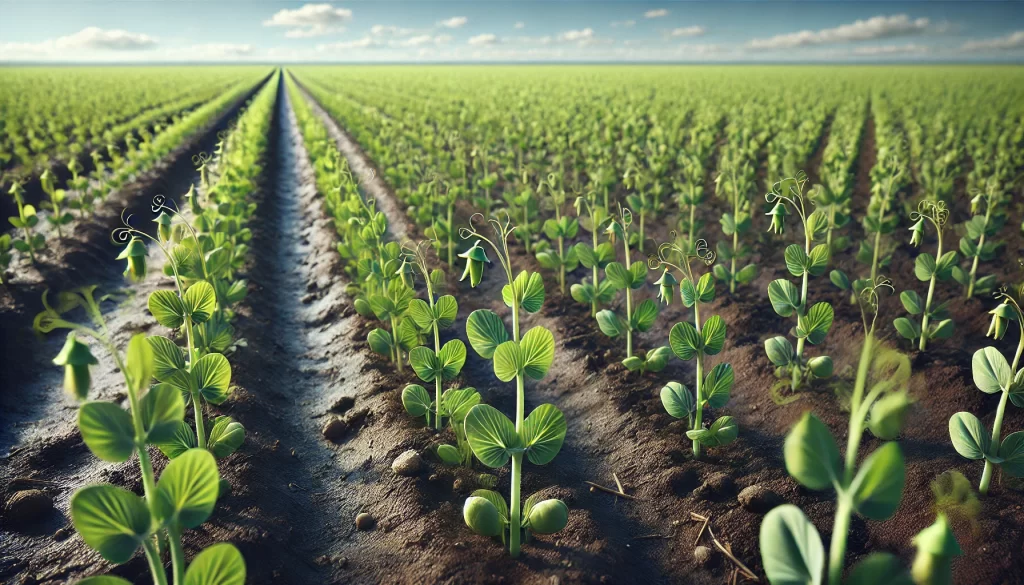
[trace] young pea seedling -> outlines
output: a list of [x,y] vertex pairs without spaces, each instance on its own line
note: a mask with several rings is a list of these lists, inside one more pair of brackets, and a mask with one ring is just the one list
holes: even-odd
[[751,230],[752,222],[750,211],[751,202],[748,195],[753,186],[754,170],[749,160],[738,152],[733,151],[734,156],[730,158],[723,158],[720,162],[724,170],[715,178],[716,194],[729,200],[733,211],[724,213],[720,219],[723,233],[731,238],[731,244],[721,240],[717,247],[718,255],[721,259],[730,263],[729,268],[721,264],[714,267],[714,275],[718,280],[728,283],[730,293],[735,294],[737,284],[746,284],[751,282],[757,277],[757,266],[750,263],[738,269],[738,262],[747,259],[752,253],[752,247],[740,239]]
[[672,303],[675,277],[670,279],[672,269],[680,274],[679,286],[683,305],[694,310],[694,323],[680,322],[672,327],[669,337],[671,351],[682,360],[696,359],[695,399],[686,386],[677,382],[671,382],[661,389],[661,400],[667,412],[675,418],[686,418],[689,422],[688,438],[692,439],[694,458],[701,457],[702,446],[715,447],[727,445],[737,438],[738,428],[732,417],[722,416],[708,428],[704,428],[702,420],[705,407],[721,408],[728,402],[735,376],[731,365],[727,363],[718,364],[705,376],[705,356],[718,354],[723,349],[726,333],[726,325],[719,315],[714,315],[701,323],[700,305],[712,302],[715,296],[714,280],[710,271],[697,278],[693,272],[692,261],[697,260],[709,267],[715,263],[715,253],[708,249],[707,241],[701,239],[696,241],[694,252],[689,252],[672,243],[664,243],[659,247],[657,256],[650,257],[651,269],[663,269],[661,297],[666,304]]
[[950,437],[957,452],[969,460],[986,460],[978,492],[984,496],[988,492],[994,469],[997,465],[1011,477],[1024,477],[1024,431],[1013,432],[1001,440],[1002,425],[1008,400],[1018,407],[1024,407],[1024,368],[1018,369],[1024,349],[1024,316],[1020,303],[1024,295],[1024,284],[1012,294],[1004,290],[995,295],[1003,302],[989,313],[993,315],[987,335],[999,340],[1003,338],[1010,322],[1016,322],[1020,333],[1017,347],[1011,363],[994,347],[985,347],[974,354],[972,361],[973,380],[976,386],[986,394],[1001,393],[990,438],[983,423],[973,414],[959,411],[951,417],[949,423]]
[[900,293],[900,299],[905,309],[912,315],[923,315],[920,325],[903,316],[894,320],[894,326],[901,335],[912,342],[918,341],[918,351],[925,351],[929,340],[949,338],[953,333],[955,323],[949,318],[945,302],[933,308],[932,304],[937,280],[944,281],[948,279],[957,261],[957,251],[949,251],[943,254],[943,230],[949,216],[949,212],[944,201],[925,199],[919,203],[917,211],[911,214],[911,220],[915,222],[911,229],[911,245],[919,246],[928,222],[935,228],[937,235],[937,249],[935,257],[925,251],[917,256],[915,263],[915,276],[921,281],[930,283],[926,298],[923,303],[917,292],[910,290]]
[[570,294],[577,302],[591,305],[591,316],[596,317],[598,305],[610,302],[616,293],[616,289],[608,279],[600,280],[599,271],[615,260],[614,245],[610,242],[598,243],[598,234],[605,229],[605,224],[610,219],[604,207],[598,204],[596,191],[589,191],[586,196],[577,197],[575,201],[575,209],[580,218],[579,222],[583,229],[591,233],[591,245],[581,241],[574,246],[575,254],[582,265],[592,271],[591,281],[574,284],[570,287]]
[[14,227],[23,230],[24,239],[17,239],[12,242],[13,247],[18,251],[29,255],[30,261],[34,264],[36,260],[36,252],[45,248],[45,238],[42,233],[32,233],[39,220],[35,207],[24,202],[25,191],[20,182],[14,181],[9,190],[9,195],[15,200],[18,210],[18,217],[9,217],[9,221]]
[[[894,514],[900,503],[905,482],[904,459],[898,443],[890,440],[899,435],[910,402],[905,389],[910,376],[910,364],[905,355],[878,347],[875,337],[879,291],[893,288],[884,278],[857,294],[865,335],[850,404],[848,439],[844,463],[836,441],[825,424],[811,413],[806,413],[787,435],[784,445],[784,459],[788,473],[804,487],[814,490],[834,489],[838,497],[827,569],[828,585],[841,585],[851,518],[854,512],[873,520],[885,520]],[[825,552],[818,532],[799,508],[788,504],[775,508],[766,515],[760,529],[761,557],[770,583],[821,583],[825,565]],[[855,582],[873,583],[900,571],[895,557],[886,553],[877,553],[855,566],[853,573],[871,571],[872,579]],[[857,466],[860,442],[865,428],[886,442]]]
[[[467,321],[466,330],[471,346],[482,358],[493,360],[495,376],[504,383],[516,379],[516,413],[514,422],[490,405],[480,404],[470,408],[465,420],[465,430],[470,447],[482,464],[494,468],[502,467],[511,459],[510,508],[499,493],[488,490],[477,490],[465,503],[463,513],[467,525],[480,535],[506,538],[511,556],[518,557],[523,530],[546,535],[561,530],[568,521],[568,508],[562,501],[555,499],[540,501],[536,494],[526,499],[525,508],[521,509],[520,483],[524,456],[535,465],[544,465],[554,459],[563,444],[567,427],[563,414],[554,405],[542,404],[525,417],[525,378],[542,379],[553,362],[555,346],[553,334],[544,327],[534,327],[520,337],[520,310],[532,313],[539,311],[544,301],[544,287],[540,274],[523,271],[514,277],[507,242],[515,228],[510,221],[487,220],[497,238],[493,240],[478,232],[473,224],[482,215],[476,214],[471,218],[469,227],[459,230],[463,239],[475,239],[474,249],[483,242],[494,251],[503,269],[508,283],[502,290],[503,301],[512,308],[512,333],[511,338],[502,319],[492,311],[483,309],[472,312]],[[463,278],[470,276],[472,285],[480,284],[485,262],[479,254],[466,253],[467,266]]]
[[[566,242],[575,238],[578,232],[579,226],[578,220],[561,214],[566,201],[566,194],[563,188],[559,187],[557,176],[552,172],[538,190],[545,189],[549,196],[549,201],[555,215],[554,219],[548,218],[543,225],[543,233],[549,239],[540,241],[535,247],[536,257],[539,263],[543,268],[557,271],[560,293],[565,294],[566,273],[575,270],[579,264],[576,250],[573,246],[566,247]],[[552,242],[556,245],[552,249]]]
[[994,290],[996,283],[995,275],[978,276],[979,262],[991,262],[1005,243],[994,240],[1005,224],[1007,217],[1002,207],[1003,193],[998,178],[988,178],[984,191],[977,191],[971,201],[971,211],[976,214],[983,203],[986,213],[975,215],[964,224],[966,234],[960,239],[960,250],[964,257],[970,261],[970,271],[965,271],[958,265],[953,267],[952,274],[955,280],[964,286],[966,299],[978,294]]

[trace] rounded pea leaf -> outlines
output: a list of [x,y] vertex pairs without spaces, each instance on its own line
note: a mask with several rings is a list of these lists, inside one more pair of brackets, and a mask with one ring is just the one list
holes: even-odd
[[482,496],[475,495],[468,498],[464,505],[463,513],[465,522],[474,532],[483,536],[493,537],[501,535],[508,520],[502,520],[498,509],[492,501]]
[[783,367],[789,365],[792,361],[795,353],[791,343],[786,337],[778,336],[766,340],[764,345],[766,353],[770,361],[775,365],[779,367]]
[[499,493],[495,491],[486,489],[478,489],[471,493],[471,497],[477,497],[485,499],[493,505],[498,513],[500,519],[503,524],[509,524],[509,508],[503,496]]
[[633,274],[619,262],[612,262],[606,266],[605,271],[606,277],[611,284],[617,289],[622,289],[631,287],[633,283]]
[[516,300],[519,299],[519,306],[527,312],[532,313],[539,311],[543,304],[545,294],[543,279],[539,273],[529,273],[523,270],[513,281],[512,285],[505,285],[502,290],[503,300],[507,306],[512,307]]
[[171,339],[161,336],[148,336],[147,341],[151,347],[153,357],[154,369],[153,375],[158,381],[171,383],[180,388],[188,388],[186,365],[184,353]]
[[176,388],[167,384],[158,384],[149,390],[140,400],[140,409],[142,416],[143,426],[146,432],[146,441],[150,443],[161,443],[171,440],[184,418],[185,404],[181,392]]
[[812,249],[807,259],[807,271],[813,276],[821,276],[827,268],[830,257],[828,246],[827,244],[819,244]]
[[126,461],[135,451],[134,430],[131,415],[119,406],[110,402],[92,401],[84,404],[79,408],[78,423],[84,441],[90,450],[99,458],[104,461],[117,463]]
[[567,425],[561,411],[552,405],[544,404],[539,406],[530,413],[523,422],[522,435],[522,443],[526,450],[526,456],[533,463],[537,465],[544,465],[552,461],[559,451],[564,441],[567,429]]
[[184,324],[184,317],[186,313],[186,308],[183,302],[174,292],[167,290],[158,290],[150,294],[148,301],[148,309],[159,324],[172,329],[176,329],[180,327]]
[[615,337],[621,335],[627,331],[628,324],[613,311],[605,309],[597,313],[596,318],[599,328],[606,336]]
[[834,317],[834,312],[832,306],[826,302],[820,302],[812,305],[804,320],[802,326],[796,328],[796,333],[797,337],[806,337],[807,341],[815,345],[823,341],[832,326]]
[[196,435],[189,423],[183,420],[177,426],[173,435],[165,441],[157,443],[157,446],[166,457],[173,460],[189,450],[197,447],[197,442]]
[[924,304],[917,292],[910,290],[901,292],[900,299],[906,311],[912,315],[918,315],[924,312]]
[[842,464],[837,444],[824,423],[810,413],[806,413],[791,430],[784,441],[784,458],[787,470],[799,483],[810,489],[817,490],[826,489],[839,481]]
[[1024,476],[1024,431],[1018,431],[1007,436],[1003,440],[999,448],[998,455],[1003,461],[1001,464],[1002,469],[1008,474],[1013,477],[1020,477]]
[[450,380],[458,376],[464,365],[466,358],[466,348],[462,341],[457,339],[453,339],[445,343],[438,354],[438,361],[441,369],[440,373],[443,380]]
[[519,343],[522,359],[522,371],[528,377],[535,380],[543,379],[553,362],[555,346],[553,334],[547,329],[543,327],[534,327],[525,334]]
[[846,585],[914,585],[913,581],[910,576],[897,557],[889,553],[872,553],[855,564],[844,583]]
[[651,298],[644,301],[635,309],[631,318],[631,325],[633,329],[642,332],[646,332],[654,323],[658,315],[659,311],[657,304]]
[[234,453],[245,440],[245,430],[243,425],[228,416],[220,416],[213,420],[213,425],[209,432],[207,444],[207,449],[213,454],[216,459],[222,459]]
[[670,331],[669,344],[672,351],[679,358],[685,360],[691,360],[702,346],[702,340],[701,335],[691,323],[684,321],[675,324]]
[[1004,356],[995,347],[986,347],[974,353],[972,360],[972,370],[974,382],[979,389],[986,393],[990,394],[1009,389],[1013,381],[1013,373]]
[[785,249],[784,256],[787,268],[792,275],[797,277],[802,276],[807,269],[809,263],[807,254],[801,246],[796,244],[791,244]]
[[403,389],[402,396],[402,403],[408,413],[414,417],[425,416],[431,409],[432,401],[429,394],[423,386],[416,384],[410,384]]
[[461,455],[456,447],[447,444],[443,444],[437,447],[437,454],[441,461],[449,465],[458,465],[462,460]]
[[468,441],[473,452],[484,465],[494,468],[500,467],[506,463],[514,450],[521,449],[522,445],[513,423],[502,413],[490,405],[480,404],[471,409],[467,415],[465,424]]
[[984,458],[990,449],[990,438],[983,424],[975,415],[967,412],[957,412],[949,420],[950,437],[956,451],[962,456],[971,460],[979,460]]
[[463,422],[470,409],[474,406],[480,403],[481,398],[479,393],[473,387],[459,389],[449,389],[444,391],[441,398],[441,406],[440,411],[441,415],[450,418],[459,423]]
[[433,350],[424,346],[419,346],[412,349],[409,354],[409,362],[419,378],[425,382],[430,382],[434,381],[442,370],[441,364]]
[[518,344],[514,341],[506,341],[497,347],[493,355],[493,366],[496,377],[503,382],[507,382],[513,379],[522,371],[523,359],[522,353]]
[[212,285],[205,281],[198,281],[188,288],[181,299],[187,315],[190,315],[193,323],[200,324],[206,322],[212,315],[216,309],[216,294]]
[[701,333],[703,340],[703,351],[705,355],[715,355],[721,351],[724,345],[726,334],[726,325],[719,315],[712,315],[704,324],[702,328]]
[[437,299],[434,309],[433,316],[437,321],[438,328],[443,329],[451,326],[456,320],[458,309],[458,304],[455,298],[450,295],[444,295]]
[[151,520],[149,512],[142,498],[122,488],[110,485],[89,485],[75,492],[71,499],[70,506],[72,521],[77,531],[88,545],[99,552],[104,559],[115,564],[122,564],[131,559],[137,549],[149,535]]
[[531,506],[525,519],[531,531],[538,534],[552,534],[561,530],[568,524],[568,507],[559,499],[548,499],[536,503]]
[[800,293],[796,286],[787,280],[783,279],[778,279],[771,282],[768,288],[769,298],[774,309],[777,314],[783,317],[790,317],[800,306]]
[[790,504],[784,504],[776,507],[767,513],[760,527],[759,539],[763,567],[770,583],[774,585],[822,585],[825,565],[825,551],[818,531],[799,508]]
[[407,310],[410,317],[421,331],[426,331],[432,327],[434,323],[434,315],[427,302],[421,299],[412,299]]
[[126,368],[129,380],[136,392],[148,387],[155,374],[154,353],[144,334],[136,334],[130,339],[126,356]]
[[636,261],[628,268],[631,275],[631,289],[641,289],[646,283],[646,279],[648,271],[648,267],[646,261]]
[[735,440],[738,436],[738,426],[731,416],[723,416],[716,420],[709,428],[705,429],[690,430],[686,433],[688,438],[701,444],[708,447],[715,447],[727,445]]
[[904,338],[912,341],[919,338],[921,334],[920,326],[916,323],[904,317],[899,317],[893,321],[894,326],[899,334]]
[[895,512],[900,502],[905,483],[905,471],[903,455],[897,442],[887,442],[868,456],[861,465],[850,487],[855,508],[861,515],[874,520],[885,520]]
[[186,571],[184,585],[244,585],[246,577],[246,567],[244,559],[236,547],[228,543],[219,543],[206,548],[195,557]]
[[501,318],[491,310],[481,309],[472,312],[466,321],[466,334],[471,346],[483,359],[491,359],[497,347],[509,340],[509,335]]
[[830,272],[830,281],[838,288],[845,291],[851,289],[851,284],[848,276],[842,270],[835,269]]
[[694,409],[694,399],[691,393],[684,385],[677,382],[671,381],[661,389],[660,395],[662,403],[668,414],[678,419],[689,417]]
[[717,365],[709,372],[705,378],[702,393],[706,404],[712,408],[722,408],[728,402],[735,377],[734,371],[730,363],[722,363]]
[[392,336],[388,331],[381,328],[374,328],[367,336],[367,341],[372,351],[382,355],[389,355],[393,346]]
[[231,373],[231,365],[222,354],[212,353],[204,356],[196,361],[191,371],[193,390],[210,404],[221,404],[229,396]]
[[218,491],[219,477],[214,455],[204,449],[190,449],[170,462],[161,475],[157,487],[154,507],[159,520],[164,523],[175,523],[184,528],[193,528],[204,522],[213,511],[217,499]]

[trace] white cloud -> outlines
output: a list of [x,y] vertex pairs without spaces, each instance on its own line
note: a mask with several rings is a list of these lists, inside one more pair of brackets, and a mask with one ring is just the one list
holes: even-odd
[[754,39],[748,45],[751,49],[783,49],[811,45],[851,42],[913,35],[925,32],[929,24],[929,18],[912,19],[906,14],[888,16],[877,16],[832,28],[815,31],[806,30],[798,32],[779,35],[765,39]]
[[498,40],[495,34],[485,33],[468,38],[468,44],[474,46],[483,46],[496,44]]
[[525,28],[525,22],[519,21],[514,24],[513,28],[519,30]]
[[317,50],[323,52],[328,52],[342,50],[361,49],[378,47],[381,43],[368,35],[359,39],[350,41],[346,41],[317,45]]
[[1004,50],[1010,50],[1024,48],[1024,30],[1019,30],[1001,37],[979,40],[968,41],[962,46],[962,50],[967,51],[981,51]]
[[623,27],[626,28],[633,28],[636,24],[636,20],[625,20],[623,21],[614,21],[610,23],[613,28]]
[[274,14],[271,18],[264,21],[263,25],[269,27],[274,26],[289,27],[284,36],[290,38],[309,38],[342,32],[345,28],[341,25],[352,19],[352,11],[344,8],[334,8],[331,4],[324,3],[320,4],[306,4],[297,9],[283,9]]
[[644,17],[649,19],[666,17],[669,13],[669,10],[665,9],[655,9],[653,10],[649,10],[644,13]]
[[120,52],[147,51],[157,47],[157,39],[146,34],[130,32],[118,29],[101,29],[97,27],[87,27],[76,33],[39,42],[12,42],[0,44],[0,58],[61,57],[59,56],[80,57],[82,52]]
[[442,27],[449,28],[459,28],[463,26],[468,22],[468,18],[464,16],[457,16],[445,20],[439,21],[437,24]]
[[669,34],[674,37],[686,37],[701,36],[705,34],[706,30],[704,27],[695,25],[694,26],[682,27],[672,29]]
[[557,37],[559,41],[566,42],[586,41],[592,39],[594,36],[594,31],[590,28],[586,28],[581,30],[570,30],[562,32]]
[[929,47],[912,43],[902,45],[886,45],[878,46],[856,47],[852,50],[853,54],[859,56],[881,56],[896,55],[921,54],[929,52]]

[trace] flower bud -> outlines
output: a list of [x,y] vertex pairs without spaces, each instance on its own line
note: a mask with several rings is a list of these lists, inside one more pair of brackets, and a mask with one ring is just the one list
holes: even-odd
[[24,200],[24,194],[25,192],[20,182],[14,181],[11,186],[8,193],[20,204],[23,204]]
[[53,364],[65,367],[64,389],[72,396],[79,400],[86,400],[91,383],[89,366],[99,363],[91,353],[89,346],[77,340],[76,336],[73,331],[68,336],[65,344],[61,351],[53,360]]
[[951,565],[953,557],[961,555],[962,551],[957,542],[954,534],[945,515],[940,513],[934,523],[917,534],[913,539],[913,543],[918,549],[911,568],[911,575],[916,585],[952,585]]
[[185,194],[186,199],[188,199],[191,209],[193,213],[198,215],[202,213],[202,207],[199,198],[198,194],[195,189],[195,184],[190,185],[189,191]]
[[466,267],[460,279],[461,282],[470,276],[471,286],[475,288],[480,282],[482,278],[485,262],[489,263],[486,252],[478,239],[471,248],[465,252],[458,255],[458,257],[466,259],[467,262]]
[[146,275],[147,267],[146,262],[147,250],[145,245],[140,238],[133,236],[126,247],[119,255],[116,259],[127,259],[128,263],[124,274],[136,282],[141,281]]
[[769,231],[779,234],[784,233],[784,219],[788,212],[785,205],[781,201],[776,203],[770,212],[765,214],[771,216],[771,222]]
[[663,272],[662,277],[654,283],[659,286],[658,298],[667,305],[671,303],[674,297],[674,289],[678,282],[674,275],[666,268]]
[[1004,336],[1007,330],[1009,320],[1016,320],[1017,316],[1015,310],[1009,305],[1004,302],[988,313],[993,315],[986,337],[990,336],[1000,341]]
[[40,181],[43,191],[47,193],[52,195],[55,189],[54,184],[54,177],[50,170],[51,169],[46,169],[40,176]]
[[158,235],[161,241],[166,242],[171,239],[172,231],[172,217],[162,210],[161,212],[154,221],[154,222],[158,224]]
[[566,526],[568,519],[568,508],[561,500],[555,499],[549,499],[538,503],[533,506],[528,517],[530,530],[535,533],[540,534],[551,534],[560,531]]
[[483,497],[473,496],[466,500],[463,511],[465,523],[476,533],[485,536],[499,536],[502,531],[502,524],[498,510],[493,503]]
[[910,243],[913,246],[919,246],[922,240],[922,236],[925,228],[924,222],[924,218],[921,218],[908,230],[912,232]]

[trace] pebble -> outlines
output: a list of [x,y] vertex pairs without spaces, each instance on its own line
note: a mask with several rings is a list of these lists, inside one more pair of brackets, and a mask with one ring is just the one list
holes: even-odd
[[64,528],[60,528],[54,533],[53,537],[54,541],[60,542],[67,539],[69,536],[68,530]]
[[758,484],[756,484],[743,489],[739,494],[737,498],[741,505],[748,510],[757,513],[765,513],[782,503],[782,498],[774,491]]
[[348,424],[344,421],[338,418],[333,418],[326,423],[322,430],[323,437],[332,442],[337,443],[344,437],[348,429]]
[[355,519],[355,523],[357,530],[370,530],[373,526],[375,522],[373,517],[369,514],[364,512],[358,514]]
[[15,492],[8,500],[5,509],[5,524],[16,528],[20,525],[28,526],[36,523],[41,520],[53,510],[53,502],[51,497],[43,491],[34,489]]
[[709,564],[712,558],[712,550],[705,546],[697,546],[694,550],[694,558],[698,565],[705,566]]
[[392,469],[397,475],[404,476],[415,476],[423,467],[424,463],[422,457],[414,450],[407,450],[396,458],[392,465]]
[[460,478],[456,478],[453,483],[453,490],[457,492],[459,492],[463,489],[464,485],[464,481]]

